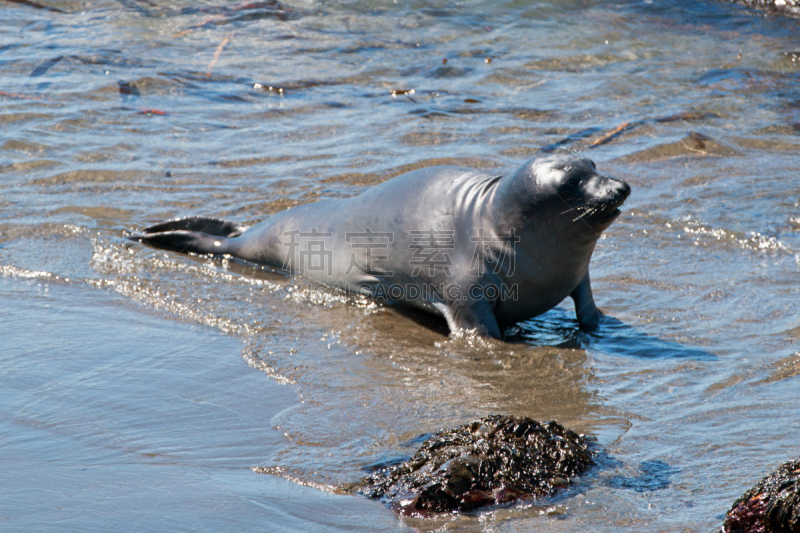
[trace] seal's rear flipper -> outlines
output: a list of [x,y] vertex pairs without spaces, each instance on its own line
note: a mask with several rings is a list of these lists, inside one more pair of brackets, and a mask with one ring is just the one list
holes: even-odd
[[247,227],[229,221],[200,217],[189,217],[169,221],[146,228],[142,234],[131,235],[129,239],[147,244],[159,248],[177,251],[183,253],[208,254],[225,254],[231,252],[232,246],[230,239],[237,237],[242,234]]
[[156,233],[161,233],[173,231],[200,232],[210,235],[228,238],[232,238],[241,234],[247,227],[234,222],[204,217],[187,217],[172,220],[151,226],[143,230],[145,234]]

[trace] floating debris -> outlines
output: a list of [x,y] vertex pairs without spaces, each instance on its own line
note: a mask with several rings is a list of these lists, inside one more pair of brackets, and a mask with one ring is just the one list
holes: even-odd
[[[624,122],[596,139],[588,144],[588,148],[594,148],[608,143],[625,133],[645,124],[650,123],[668,123],[680,121],[697,121],[718,118],[718,115],[709,112],[697,111],[687,111],[680,113],[649,119],[630,121]],[[585,139],[601,131],[601,127],[591,127],[572,134],[556,142],[541,148],[541,151],[546,153],[551,152],[568,144]]]
[[728,512],[722,528],[723,533],[800,533],[800,459],[783,464],[775,471],[762,480],[737,500]]
[[147,115],[152,115],[165,116],[169,114],[164,111],[158,109],[150,108],[143,108],[139,109],[125,108],[127,109],[131,109],[135,111],[140,114]]
[[121,80],[117,82],[120,95],[140,96],[140,91],[133,85],[127,81]]
[[589,127],[591,128],[584,129],[575,133],[570,134],[564,138],[541,148],[541,152],[546,153],[552,152],[567,144],[587,138],[601,130],[599,127]]
[[223,51],[232,38],[229,36],[224,39],[218,46],[215,51],[213,57],[208,66],[207,75],[209,78],[212,76],[213,68],[218,61]]
[[11,3],[14,3],[24,5],[38,9],[46,10],[61,13],[66,13],[61,9],[55,7],[43,5],[31,0],[5,0]]
[[632,123],[630,122],[625,122],[618,126],[610,132],[604,135],[592,142],[589,146],[592,147],[601,145],[611,141],[614,138],[622,133],[639,125],[641,123],[637,122]]
[[555,422],[543,424],[526,417],[492,415],[452,429],[440,431],[427,439],[415,455],[401,464],[384,468],[368,476],[355,489],[369,498],[384,500],[401,513],[412,515],[466,511],[488,505],[508,503],[521,498],[538,498],[552,495],[560,488],[570,485],[574,477],[585,472],[593,463],[592,440],[577,434]]
[[280,94],[284,94],[284,89],[279,87],[268,86],[260,83],[255,83],[252,88],[259,90],[263,90],[272,93],[272,92]]

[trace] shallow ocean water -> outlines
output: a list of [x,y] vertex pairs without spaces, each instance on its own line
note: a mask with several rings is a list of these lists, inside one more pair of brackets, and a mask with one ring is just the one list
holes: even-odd
[[[180,531],[715,531],[733,500],[779,463],[800,456],[800,172],[800,20],[710,1],[370,2],[217,3],[122,0],[89,2],[2,4],[0,30],[0,340],[0,529],[11,531],[169,530]],[[411,168],[454,163],[506,173],[537,154],[572,149],[629,182],[634,190],[622,214],[599,242],[590,268],[597,305],[626,324],[588,336],[578,332],[570,302],[521,326],[516,344],[447,337],[440,323],[321,290],[306,290],[299,281],[236,265],[149,249],[126,241],[126,233],[172,217],[202,214],[251,224],[292,205],[353,195]],[[461,516],[426,520],[398,517],[378,502],[338,493],[336,486],[360,478],[373,465],[412,454],[421,436],[494,412],[556,421],[596,437],[614,459],[556,498]]]

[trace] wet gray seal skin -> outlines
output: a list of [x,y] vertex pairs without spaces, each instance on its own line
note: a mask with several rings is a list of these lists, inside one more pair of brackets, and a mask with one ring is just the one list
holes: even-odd
[[310,280],[389,303],[402,303],[444,316],[451,330],[468,329],[499,339],[504,329],[548,311],[570,295],[574,301],[580,328],[593,329],[602,317],[592,298],[588,266],[598,237],[616,218],[631,189],[623,180],[599,173],[591,160],[574,155],[554,155],[529,161],[509,176],[494,176],[466,168],[449,166],[425,168],[400,175],[349,199],[326,200],[291,208],[249,228],[230,222],[206,218],[181,218],[150,227],[130,238],[157,247],[186,253],[225,255],[303,276]]

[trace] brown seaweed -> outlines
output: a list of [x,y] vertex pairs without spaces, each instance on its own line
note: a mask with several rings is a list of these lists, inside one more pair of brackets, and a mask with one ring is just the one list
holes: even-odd
[[508,503],[521,498],[530,499],[553,495],[558,489],[570,485],[573,479],[594,465],[592,440],[577,434],[555,422],[541,423],[526,417],[491,415],[449,430],[443,430],[428,438],[415,455],[401,464],[384,468],[366,477],[356,489],[369,498],[382,499],[403,514],[420,515],[435,513],[466,511],[488,505]]

